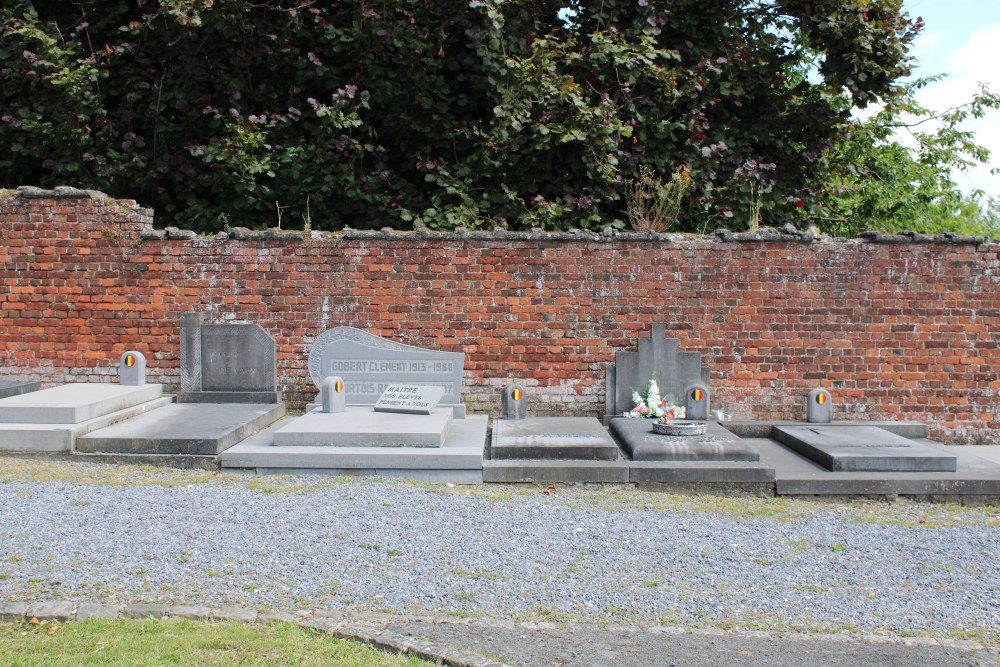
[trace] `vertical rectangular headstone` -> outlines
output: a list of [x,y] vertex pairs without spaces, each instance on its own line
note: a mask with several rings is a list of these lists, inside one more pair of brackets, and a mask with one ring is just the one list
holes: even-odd
[[220,325],[205,325],[201,327],[201,378],[202,390],[208,392],[276,392],[276,347],[273,340],[258,324],[224,324]]
[[181,334],[180,347],[181,369],[181,393],[188,393],[201,391],[201,376],[202,372],[201,355],[201,337],[202,313],[182,313],[181,318]]

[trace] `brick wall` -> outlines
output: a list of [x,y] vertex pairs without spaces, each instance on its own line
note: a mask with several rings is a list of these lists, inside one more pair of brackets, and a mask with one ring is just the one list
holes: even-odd
[[464,398],[472,411],[497,411],[499,388],[513,377],[530,387],[533,413],[603,414],[605,365],[658,322],[682,341],[683,350],[700,351],[712,372],[713,405],[743,417],[802,419],[804,395],[816,385],[833,391],[837,419],[913,419],[930,423],[935,437],[951,441],[1000,444],[1000,244],[977,239],[908,236],[816,241],[798,233],[770,231],[755,235],[723,234],[716,237],[562,234],[344,232],[337,234],[237,230],[208,239],[175,229],[153,230],[152,212],[131,202],[66,188],[51,191],[24,188],[0,193],[0,380],[32,375],[49,382],[109,380],[124,349],[138,349],[147,355],[150,378],[176,389],[179,383],[179,315],[204,310],[208,322],[256,322],[277,341],[280,389],[295,407],[316,394],[306,371],[311,341],[326,328],[345,324],[412,345],[466,353]]

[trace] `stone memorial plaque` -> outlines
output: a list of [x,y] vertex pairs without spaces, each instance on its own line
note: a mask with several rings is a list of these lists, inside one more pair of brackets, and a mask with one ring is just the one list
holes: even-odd
[[609,366],[606,378],[606,420],[633,408],[632,391],[643,393],[652,374],[657,382],[662,397],[670,403],[685,406],[685,389],[699,384],[707,390],[709,386],[709,370],[701,364],[701,355],[696,352],[680,352],[680,340],[665,337],[665,325],[652,325],[650,338],[638,338],[636,351],[616,351],[615,363]]
[[900,436],[875,426],[851,425],[827,425],[818,424],[807,426],[776,426],[773,430],[773,439],[833,472],[955,472],[957,468],[957,458],[932,446]]
[[394,384],[387,386],[374,406],[374,411],[394,413],[430,415],[441,399],[444,394],[444,389],[439,386],[423,386]]
[[206,325],[201,327],[201,362],[202,368],[201,387],[203,391],[231,391],[235,392],[276,391],[275,344],[269,335],[257,324],[226,324],[222,325]]
[[345,383],[347,405],[374,405],[390,385],[397,384],[442,387],[441,405],[453,406],[457,418],[464,418],[464,408],[461,404],[462,383],[464,366],[464,353],[434,351],[391,341],[352,327],[337,327],[323,332],[316,338],[309,356],[309,372],[314,383],[319,389],[324,378],[333,375],[342,377]]

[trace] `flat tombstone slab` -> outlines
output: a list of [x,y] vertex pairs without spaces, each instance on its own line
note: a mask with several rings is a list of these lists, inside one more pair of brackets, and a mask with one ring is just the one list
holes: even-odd
[[319,389],[324,378],[333,375],[343,377],[348,405],[374,405],[389,385],[400,384],[443,387],[444,391],[440,401],[444,405],[457,405],[461,403],[462,382],[464,366],[464,354],[429,350],[391,341],[352,327],[337,327],[323,332],[316,338],[309,356],[309,372],[314,383]]
[[430,415],[441,399],[444,393],[444,388],[437,386],[397,385],[399,384],[388,385],[374,406],[374,411],[378,412],[423,415]]
[[159,398],[162,393],[162,384],[149,384],[136,386],[96,383],[78,383],[62,385],[38,391],[0,399],[0,423],[69,424],[75,424],[125,409]]
[[205,325],[201,327],[201,390],[207,392],[272,392],[276,391],[275,342],[258,324],[224,324],[220,325]]
[[610,431],[634,461],[732,461],[755,462],[760,460],[759,452],[750,444],[739,439],[715,422],[708,422],[705,434],[694,436],[672,436],[656,434],[652,430],[653,420],[618,417],[611,420]]
[[772,437],[782,444],[831,471],[838,472],[955,472],[957,468],[957,458],[928,445],[911,440],[874,426],[845,426],[812,424],[808,426],[778,426],[774,428]]
[[35,391],[41,387],[39,381],[2,381],[0,384],[0,398],[5,398]]
[[597,418],[569,417],[531,417],[517,420],[493,420],[492,460],[561,460],[584,461],[612,461],[618,458],[619,448]]
[[444,444],[453,416],[453,410],[449,408],[434,409],[430,415],[376,413],[369,407],[350,406],[343,412],[335,413],[309,412],[274,432],[273,446],[383,447],[440,447]]

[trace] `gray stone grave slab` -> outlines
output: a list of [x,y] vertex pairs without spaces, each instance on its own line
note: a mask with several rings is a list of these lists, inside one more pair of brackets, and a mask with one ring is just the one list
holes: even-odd
[[257,324],[225,324],[203,325],[200,314],[190,313],[182,316],[181,349],[181,392],[178,397],[180,403],[278,403],[279,397],[276,388],[276,346],[269,334]]
[[559,460],[612,461],[618,458],[619,448],[597,418],[576,417],[530,417],[516,420],[494,420],[491,450],[491,458],[495,460],[523,459],[528,460]]
[[35,391],[41,388],[40,382],[36,381],[0,381],[0,398],[5,398],[19,395]]
[[440,405],[452,407],[456,418],[465,418],[465,407],[461,403],[461,398],[464,364],[464,353],[434,351],[391,341],[352,327],[337,327],[323,332],[314,340],[308,363],[310,375],[318,389],[324,378],[333,375],[341,376],[346,384],[347,405],[374,405],[388,385],[405,384],[442,387],[444,391]]
[[609,366],[606,375],[606,421],[633,408],[632,392],[643,393],[652,374],[658,384],[662,398],[675,405],[685,405],[685,390],[695,385],[709,386],[709,370],[701,364],[701,355],[696,352],[681,352],[679,339],[665,338],[665,325],[652,325],[650,338],[638,338],[636,351],[617,351],[614,364]]
[[422,415],[430,415],[438,404],[444,393],[444,388],[439,386],[429,386],[390,384],[383,392],[373,407],[375,412]]
[[217,455],[285,415],[284,404],[172,404],[131,420],[100,429],[76,439],[76,451],[82,453]]
[[848,426],[815,424],[806,426],[780,426],[773,429],[772,437],[787,447],[834,472],[864,471],[869,472],[955,472],[957,463],[956,458],[939,450],[873,426]]
[[653,420],[618,417],[610,421],[610,432],[634,461],[734,461],[755,462],[759,461],[759,454],[754,447],[738,438],[715,422],[708,422],[705,434],[694,436],[670,436],[657,434],[652,431]]
[[349,406],[344,412],[337,413],[309,412],[274,432],[273,446],[280,447],[317,446],[334,447],[440,447],[444,444],[453,416],[451,408],[437,408],[429,415],[386,413],[374,413],[371,407]]
[[162,393],[162,384],[148,384],[136,386],[96,383],[77,383],[56,386],[51,388],[0,399],[0,423],[43,424],[76,424],[159,398]]

